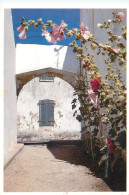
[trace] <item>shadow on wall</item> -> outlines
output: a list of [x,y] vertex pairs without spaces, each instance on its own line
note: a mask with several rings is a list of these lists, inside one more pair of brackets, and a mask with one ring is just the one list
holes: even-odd
[[[73,47],[72,49],[69,45],[69,47],[67,47],[67,49],[64,60],[62,68],[63,71],[66,71],[77,74],[77,72],[79,68],[79,62],[76,58],[76,53],[73,52]],[[54,51],[54,52],[58,53],[56,54],[57,58],[57,70],[59,67],[61,58],[60,55],[61,57],[60,53],[63,52],[60,50],[62,50],[64,46],[59,47],[58,50],[55,46]]]
[[[71,72],[72,73],[74,72],[76,75],[78,72],[80,67],[79,60],[77,60],[76,56],[77,54],[73,52],[73,48],[69,46],[68,48],[67,46],[67,50],[63,64],[63,66],[62,70]],[[61,49],[64,47],[62,46],[58,49],[54,48],[54,52],[57,52],[57,67],[58,69],[60,59],[60,55]],[[82,140],[85,139],[83,133],[81,133],[81,138]],[[82,130],[83,125],[82,122],[80,125]],[[70,80],[69,78],[67,79],[67,78],[64,80]],[[75,81],[74,79],[74,83],[75,85]],[[74,84],[73,88],[75,86]],[[74,99],[74,96],[73,97]]]

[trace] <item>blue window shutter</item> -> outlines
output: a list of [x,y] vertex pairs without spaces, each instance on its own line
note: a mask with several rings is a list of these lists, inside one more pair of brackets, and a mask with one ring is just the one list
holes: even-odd
[[54,101],[50,100],[47,100],[47,120],[48,126],[53,126],[54,124]]
[[45,106],[46,108],[44,100],[40,100],[39,103],[39,126],[44,126],[46,122],[45,111],[46,113],[45,109],[46,110]]
[[40,100],[39,103],[39,126],[54,126],[54,101],[52,100]]

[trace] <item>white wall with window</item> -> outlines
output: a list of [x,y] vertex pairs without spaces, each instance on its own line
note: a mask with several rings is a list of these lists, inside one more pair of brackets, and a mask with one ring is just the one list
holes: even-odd
[[[23,140],[34,140],[67,139],[80,139],[81,135],[81,125],[76,119],[73,115],[74,111],[72,109],[71,101],[72,103],[74,89],[70,84],[63,80],[57,77],[49,77],[44,75],[41,77],[37,77],[26,84],[22,89],[19,95],[17,103],[17,119],[18,135],[18,139]],[[79,101],[78,104],[79,107]]]

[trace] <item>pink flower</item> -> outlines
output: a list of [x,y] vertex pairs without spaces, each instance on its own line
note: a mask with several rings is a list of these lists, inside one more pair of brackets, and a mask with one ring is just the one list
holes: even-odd
[[107,136],[105,141],[106,143],[109,147],[109,153],[113,154],[114,152],[115,154],[115,148],[114,143],[110,140],[109,136]]
[[82,22],[80,26],[80,29],[83,31],[87,31],[88,29],[85,22]]
[[92,87],[91,89],[91,85],[88,91],[89,94],[92,94],[93,92]]
[[95,78],[91,80],[90,83],[91,87],[93,91],[97,91],[101,88],[101,84],[98,78]]
[[124,88],[123,93],[126,94],[126,89],[125,90]]
[[17,29],[17,31],[23,31],[24,29],[24,27],[23,26],[19,26]]
[[43,30],[42,36],[46,36],[45,37],[47,41],[52,43],[55,44],[56,44],[56,41],[52,33],[47,32],[49,31]]
[[119,100],[123,103],[127,102],[126,101],[125,96],[123,95],[121,95]]
[[111,48],[111,52],[112,51],[117,54],[118,52],[119,51],[115,48]]
[[118,19],[119,17],[120,21],[123,21],[124,17],[124,13],[123,12],[119,12],[118,15]]
[[81,33],[82,37],[86,40],[89,38],[90,32],[88,31],[83,32]]
[[65,39],[64,30],[57,25],[55,24],[53,28],[53,30],[52,35],[58,40],[56,41],[61,41],[64,37]]
[[65,24],[63,20],[62,19],[60,26],[59,26],[55,24],[54,25],[52,35],[53,33],[53,36],[58,40],[56,41],[61,41],[64,37],[65,39],[64,30],[67,26],[66,22]]
[[125,103],[127,101],[124,99],[123,98],[122,103]]
[[83,60],[82,63],[83,67],[87,69],[88,69],[88,68],[90,64],[86,62]]
[[66,22],[65,24],[63,20],[62,19],[60,26],[59,26],[55,24],[54,25],[52,35],[53,33],[53,36],[58,40],[56,41],[61,41],[64,37],[65,39],[64,30],[67,26]]
[[53,26],[53,30],[50,34],[48,31],[44,30],[42,34],[43,37],[44,35],[47,41],[52,43],[55,44],[56,44],[56,40],[59,41],[61,41],[64,37],[65,39],[64,30],[67,26],[67,25],[62,19],[60,26],[59,26],[55,24]]
[[26,39],[26,31],[24,30],[23,29],[19,35],[19,38],[22,39]]
[[86,40],[89,38],[90,32],[89,32],[85,22],[82,22],[80,26],[81,34],[82,37]]
[[21,31],[20,35],[19,33],[19,38],[22,39],[26,39],[26,32],[23,26],[19,26],[17,29],[17,31]]
[[63,20],[62,19],[60,26],[60,27],[63,31],[67,26],[66,22],[65,24]]
[[88,93],[91,95],[88,96],[93,104],[94,104],[94,108],[98,109],[99,105],[98,96],[97,94],[93,92],[92,88],[90,87],[88,91]]
[[99,105],[98,96],[97,94],[93,92],[89,97],[90,98],[92,103],[94,104],[94,108],[98,109]]

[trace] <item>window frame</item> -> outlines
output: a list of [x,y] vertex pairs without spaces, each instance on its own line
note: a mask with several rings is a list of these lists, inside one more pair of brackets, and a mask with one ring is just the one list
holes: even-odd
[[39,77],[39,82],[54,82],[54,78],[56,77],[49,75],[42,75],[40,76]]

